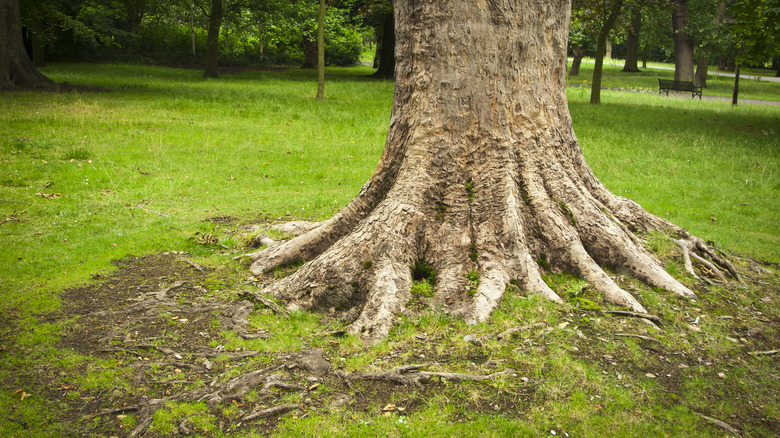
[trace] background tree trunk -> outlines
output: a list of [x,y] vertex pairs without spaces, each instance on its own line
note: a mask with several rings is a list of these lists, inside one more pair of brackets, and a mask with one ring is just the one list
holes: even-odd
[[300,68],[316,68],[317,64],[317,58],[318,50],[317,43],[316,39],[312,40],[305,36],[303,41],[304,49],[304,60]]
[[211,0],[211,10],[209,20],[209,26],[207,35],[205,68],[204,77],[210,78],[214,78],[218,77],[217,66],[219,51],[219,36],[223,15],[223,5],[222,0]]
[[611,194],[590,172],[574,135],[565,94],[566,53],[570,6],[567,2],[540,2],[536,0],[424,2],[401,0],[395,3],[398,52],[394,101],[385,149],[376,171],[345,210],[299,237],[254,254],[251,269],[256,275],[297,260],[309,260],[294,273],[263,290],[297,308],[327,310],[350,323],[349,331],[370,341],[387,335],[397,314],[406,311],[414,281],[427,272],[435,272],[433,297],[415,296],[418,301],[469,320],[484,321],[499,302],[510,281],[526,291],[538,293],[551,300],[562,301],[541,279],[547,269],[570,272],[585,279],[609,301],[645,313],[642,304],[618,286],[599,265],[603,264],[683,296],[692,297],[693,293],[670,276],[628,230],[670,229],[685,239],[688,232],[642,210],[635,202]]
[[317,42],[317,58],[318,80],[318,88],[316,98],[316,100],[324,100],[325,68],[325,54],[324,31],[325,0],[319,0],[319,6],[317,24],[318,25]]
[[638,64],[639,50],[640,44],[639,37],[641,29],[642,19],[641,10],[638,6],[634,6],[631,11],[631,19],[626,42],[627,49],[623,72],[639,72]]
[[590,102],[592,104],[600,104],[600,97],[603,62],[609,34],[616,21],[619,16],[624,1],[620,0],[614,3],[610,11],[603,24],[598,36],[596,54],[594,65]]
[[388,14],[384,22],[380,41],[377,45],[378,63],[377,71],[372,76],[387,79],[394,77],[395,69],[395,33],[394,18],[392,14]]
[[264,37],[263,25],[262,20],[258,19],[258,36],[259,42],[258,40],[259,50],[259,60],[262,62],[264,58],[264,44],[263,35]]
[[740,66],[741,68],[740,62],[736,64],[735,72],[735,76],[733,89],[732,100],[732,105],[737,107],[738,103],[739,88],[740,70]]
[[688,22],[689,16],[688,6],[685,0],[673,0],[672,20],[674,36],[675,58],[675,68],[674,81],[694,81],[693,45],[684,29]]
[[56,84],[37,70],[25,49],[23,42],[18,0],[0,0],[0,90],[18,87],[37,87],[54,88]]
[[694,82],[698,86],[706,88],[707,86],[707,78],[709,63],[709,52],[702,48],[699,52]]
[[580,66],[585,53],[585,50],[581,47],[575,47],[571,49],[573,54],[573,59],[569,74],[571,76],[578,76],[579,74]]
[[192,55],[195,56],[196,54],[196,42],[195,38],[194,15],[194,0],[190,0],[190,28]]
[[32,25],[30,39],[31,37],[32,55],[32,59],[33,63],[36,68],[42,68],[46,66],[44,51],[40,40],[40,36],[43,32],[43,26],[39,15],[35,15],[32,19]]

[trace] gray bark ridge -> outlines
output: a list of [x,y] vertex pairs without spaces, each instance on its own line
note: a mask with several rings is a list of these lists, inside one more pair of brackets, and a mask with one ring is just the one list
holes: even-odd
[[[597,180],[585,162],[573,130],[565,93],[566,51],[570,9],[569,3],[525,0],[473,2],[464,0],[445,2],[396,1],[396,85],[393,109],[384,152],[375,172],[355,199],[343,211],[303,235],[255,254],[251,269],[256,275],[300,259],[308,261],[293,274],[272,284],[262,291],[286,302],[289,308],[327,311],[351,323],[349,331],[369,342],[387,336],[397,314],[405,312],[412,298],[473,322],[485,321],[499,303],[509,283],[557,302],[563,301],[543,280],[543,272],[569,272],[586,280],[610,302],[646,314],[644,306],[615,283],[601,266],[607,266],[679,295],[693,299],[694,293],[666,272],[654,256],[645,250],[634,233],[665,229],[683,239],[692,238],[686,231],[650,214],[633,201],[613,195]],[[432,297],[410,294],[417,275],[411,266],[428,265],[435,274]]]

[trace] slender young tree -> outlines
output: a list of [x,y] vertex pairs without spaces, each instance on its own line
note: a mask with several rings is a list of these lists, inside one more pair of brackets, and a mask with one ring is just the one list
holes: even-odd
[[325,51],[324,28],[325,6],[325,0],[319,0],[319,6],[317,22],[318,27],[317,40],[317,58],[318,80],[318,89],[316,97],[316,100],[323,100],[324,96],[325,70]]
[[19,6],[19,0],[0,0],[0,90],[21,87],[39,87],[52,88],[56,86],[54,82],[39,72],[28,55],[23,45]]
[[604,3],[604,18],[598,36],[592,81],[590,104],[600,104],[601,78],[602,80],[603,60],[606,51],[607,40],[611,31],[620,15],[622,6],[624,2],[623,0],[613,0]]
[[395,5],[397,57],[394,101],[385,148],[376,170],[354,200],[337,215],[296,238],[253,254],[252,272],[259,274],[295,260],[307,260],[295,273],[268,286],[265,290],[294,308],[330,310],[351,323],[349,330],[371,341],[387,335],[397,314],[405,311],[412,296],[410,290],[416,277],[427,276],[435,285],[429,305],[472,321],[484,321],[498,304],[510,283],[559,303],[561,299],[542,280],[543,272],[570,272],[586,280],[609,301],[645,313],[641,303],[616,283],[601,266],[607,266],[684,297],[694,297],[694,293],[667,273],[655,257],[644,248],[635,234],[662,229],[676,234],[682,242],[706,246],[683,229],[645,211],[633,201],[610,193],[588,168],[573,130],[565,93],[567,39],[571,9],[568,1],[510,0],[470,0],[434,1],[396,0]]

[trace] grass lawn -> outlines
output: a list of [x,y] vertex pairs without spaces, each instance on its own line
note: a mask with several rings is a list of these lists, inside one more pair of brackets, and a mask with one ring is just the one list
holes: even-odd
[[[623,60],[613,59],[615,60],[605,60],[603,68],[602,86],[652,92],[658,93],[658,78],[667,79],[674,79],[674,64],[650,63],[646,69],[640,68],[641,73],[623,73],[622,69],[624,64]],[[780,83],[763,80],[750,79],[745,76],[749,73],[741,73],[739,98],[780,101]],[[707,86],[703,91],[704,96],[717,96],[732,99],[734,78],[712,74],[717,73],[716,66],[711,66],[707,79]],[[585,59],[581,65],[580,75],[567,78],[569,84],[587,85],[592,82],[593,68],[592,60]],[[761,73],[774,76],[775,71],[765,71]],[[684,92],[679,94],[684,97]]]
[[[490,321],[475,327],[428,309],[421,298],[418,312],[403,317],[387,339],[369,348],[340,333],[343,323],[315,313],[297,312],[282,317],[259,305],[240,331],[222,306],[240,301],[235,292],[257,284],[237,256],[250,251],[249,241],[269,223],[293,219],[321,220],[343,209],[371,174],[383,149],[392,103],[393,82],[368,79],[371,68],[328,68],[324,102],[317,102],[315,71],[246,71],[207,81],[195,70],[107,64],[52,64],[43,71],[58,82],[68,81],[78,93],[9,92],[0,94],[0,233],[4,242],[0,268],[0,436],[126,436],[141,416],[132,408],[149,399],[169,397],[154,417],[146,436],[178,436],[188,429],[204,436],[553,436],[723,436],[725,432],[701,416],[717,418],[753,437],[780,435],[777,355],[748,354],[776,349],[780,328],[777,264],[780,258],[780,107],[721,103],[626,92],[602,91],[602,105],[588,105],[589,89],[568,88],[574,127],[588,162],[607,187],[733,254],[749,283],[705,286],[683,272],[677,248],[662,234],[647,237],[668,270],[697,291],[701,299],[689,303],[614,273],[664,324],[660,333],[640,321],[602,313],[609,306],[580,279],[551,273],[546,279],[568,303],[559,306],[511,289]],[[253,387],[241,399],[216,405],[176,399],[176,395],[224,382],[244,372],[263,368],[279,370],[284,380],[306,388],[297,392]],[[425,364],[427,369],[485,375],[505,371],[489,381],[473,383],[438,378],[418,388],[357,379],[348,385],[342,375],[386,370],[411,363]],[[607,67],[604,86],[657,90],[656,71],[629,76]],[[341,374],[329,373],[314,380],[294,355],[318,347]],[[744,80],[741,97],[780,101],[780,84]],[[240,420],[251,410],[282,404],[297,405],[290,413],[247,422]],[[170,298],[168,309],[143,319],[137,304],[152,296]],[[729,82],[713,79],[705,93],[730,95]],[[495,336],[513,327],[524,327],[509,339]],[[590,78],[589,64],[583,64],[580,79]]]

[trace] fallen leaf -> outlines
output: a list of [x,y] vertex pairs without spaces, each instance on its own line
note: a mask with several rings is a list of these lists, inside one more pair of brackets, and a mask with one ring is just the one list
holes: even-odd
[[388,404],[381,410],[385,412],[392,411],[393,411],[397,409],[396,405],[392,404]]
[[36,193],[36,196],[42,197],[48,199],[56,199],[62,197],[62,194],[56,193],[52,193],[48,194],[43,192],[40,192]]

